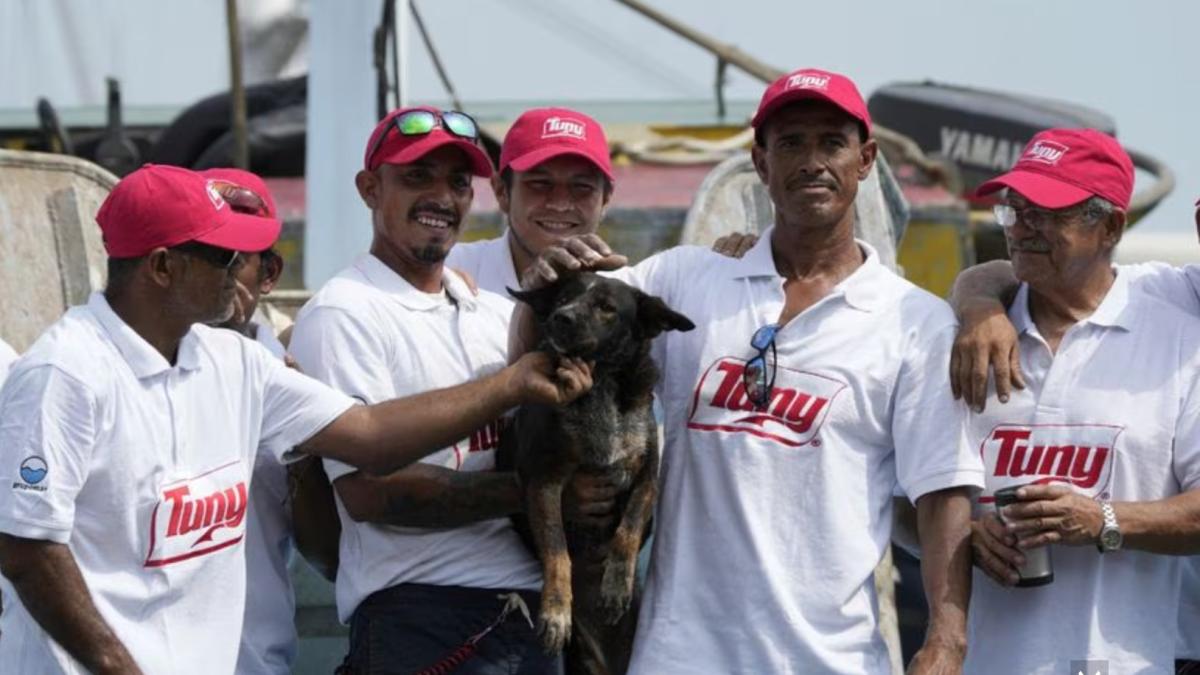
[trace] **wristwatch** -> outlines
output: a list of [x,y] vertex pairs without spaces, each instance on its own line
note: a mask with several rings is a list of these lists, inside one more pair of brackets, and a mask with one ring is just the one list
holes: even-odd
[[1100,501],[1104,521],[1097,542],[1097,547],[1101,553],[1114,552],[1122,548],[1123,536],[1119,528],[1115,512],[1110,502]]

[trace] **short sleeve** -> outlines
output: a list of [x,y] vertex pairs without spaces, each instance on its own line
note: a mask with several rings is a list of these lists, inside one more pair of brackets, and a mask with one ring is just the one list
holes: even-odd
[[1117,266],[1118,274],[1126,278],[1131,288],[1164,301],[1195,316],[1200,316],[1200,266],[1190,265],[1179,268],[1159,261]]
[[263,397],[263,423],[258,452],[266,452],[281,462],[285,462],[300,458],[293,450],[323,429],[354,405],[354,399],[288,367],[262,350],[263,355],[269,362]]
[[[294,328],[289,350],[302,372],[365,404],[374,404],[397,398],[388,351],[378,332],[371,330],[361,319],[342,309],[333,307],[317,307],[301,315]],[[325,459],[324,463],[330,482],[357,470],[354,466],[335,460]]]
[[948,321],[931,331],[918,331],[907,347],[895,386],[892,430],[899,487],[913,504],[925,494],[939,490],[960,486],[983,487],[983,468],[979,456],[971,450],[967,440],[965,405],[952,397],[948,372],[949,355],[956,331],[954,323]]
[[1182,371],[1181,376],[1185,385],[1180,411],[1175,430],[1173,454],[1174,472],[1182,491],[1187,491],[1200,489],[1200,364],[1195,359]]
[[0,340],[0,385],[2,385],[9,369],[13,362],[18,358],[18,354],[7,344],[2,340]]
[[16,371],[0,392],[0,531],[19,537],[65,543],[69,541],[74,522],[75,501],[88,477],[96,443],[98,404],[94,393],[80,382],[53,366],[43,365]]

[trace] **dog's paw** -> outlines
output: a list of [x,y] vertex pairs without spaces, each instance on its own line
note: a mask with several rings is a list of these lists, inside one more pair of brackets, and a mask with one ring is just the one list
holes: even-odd
[[545,652],[552,655],[562,652],[571,634],[571,617],[569,609],[559,609],[547,610],[543,608],[538,624],[538,630],[541,637]]
[[602,620],[608,625],[615,625],[630,608],[633,583],[633,575],[628,564],[620,560],[610,558],[605,561],[600,591],[600,602],[599,613]]

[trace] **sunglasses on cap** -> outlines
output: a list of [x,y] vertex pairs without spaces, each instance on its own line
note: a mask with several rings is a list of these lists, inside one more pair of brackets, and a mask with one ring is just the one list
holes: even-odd
[[194,241],[188,241],[168,249],[190,257],[196,258],[223,270],[228,270],[234,267],[242,257],[239,252]]
[[759,328],[753,335],[750,342],[752,348],[756,350],[757,355],[748,361],[743,371],[743,384],[747,398],[759,412],[765,410],[770,402],[776,377],[776,354],[775,339],[780,327],[778,324],[769,324]]
[[394,129],[403,136],[419,136],[427,134],[440,127],[453,135],[478,145],[479,135],[478,126],[474,119],[465,113],[454,111],[437,112],[426,110],[412,110],[397,115],[391,119],[391,123],[376,140],[368,155],[367,166],[371,166],[376,155],[390,132]]

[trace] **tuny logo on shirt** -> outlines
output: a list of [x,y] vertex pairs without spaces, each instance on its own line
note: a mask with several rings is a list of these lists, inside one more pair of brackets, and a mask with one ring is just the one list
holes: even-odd
[[547,118],[543,124],[542,139],[561,137],[568,137],[582,140],[586,140],[586,127],[584,122],[571,118],[555,117]]
[[487,466],[479,465],[474,459],[478,453],[486,453],[494,450],[499,446],[501,435],[511,422],[511,417],[502,417],[485,425],[474,432],[467,438],[454,444],[455,470],[482,470],[491,469],[494,465],[494,455],[488,455],[480,461],[487,462]]
[[993,502],[994,491],[1007,487],[1031,483],[1068,485],[1086,497],[1097,498],[1109,488],[1116,442],[1124,427],[1111,425],[1088,424],[1072,425],[1012,425],[1002,424],[995,427],[981,443],[980,453],[987,473],[985,490],[979,501],[985,503]]
[[813,443],[836,397],[847,385],[831,378],[781,366],[777,368],[775,384],[768,405],[760,412],[747,398],[743,382],[744,360],[724,356],[705,371],[697,385],[687,426],[692,430],[747,433],[791,447],[798,447]]
[[829,76],[817,73],[805,72],[801,72],[793,75],[788,78],[786,85],[786,90],[797,89],[813,89],[826,90],[830,80]]
[[248,502],[248,490],[242,461],[235,461],[190,479],[175,482],[160,488],[160,495],[149,520],[149,546],[144,566],[157,567],[179,562],[218,551],[237,544],[244,537],[244,523]]
[[1036,162],[1051,165],[1056,165],[1060,160],[1069,150],[1067,146],[1053,141],[1039,140],[1032,145],[1026,152],[1022,159],[1026,161]]

